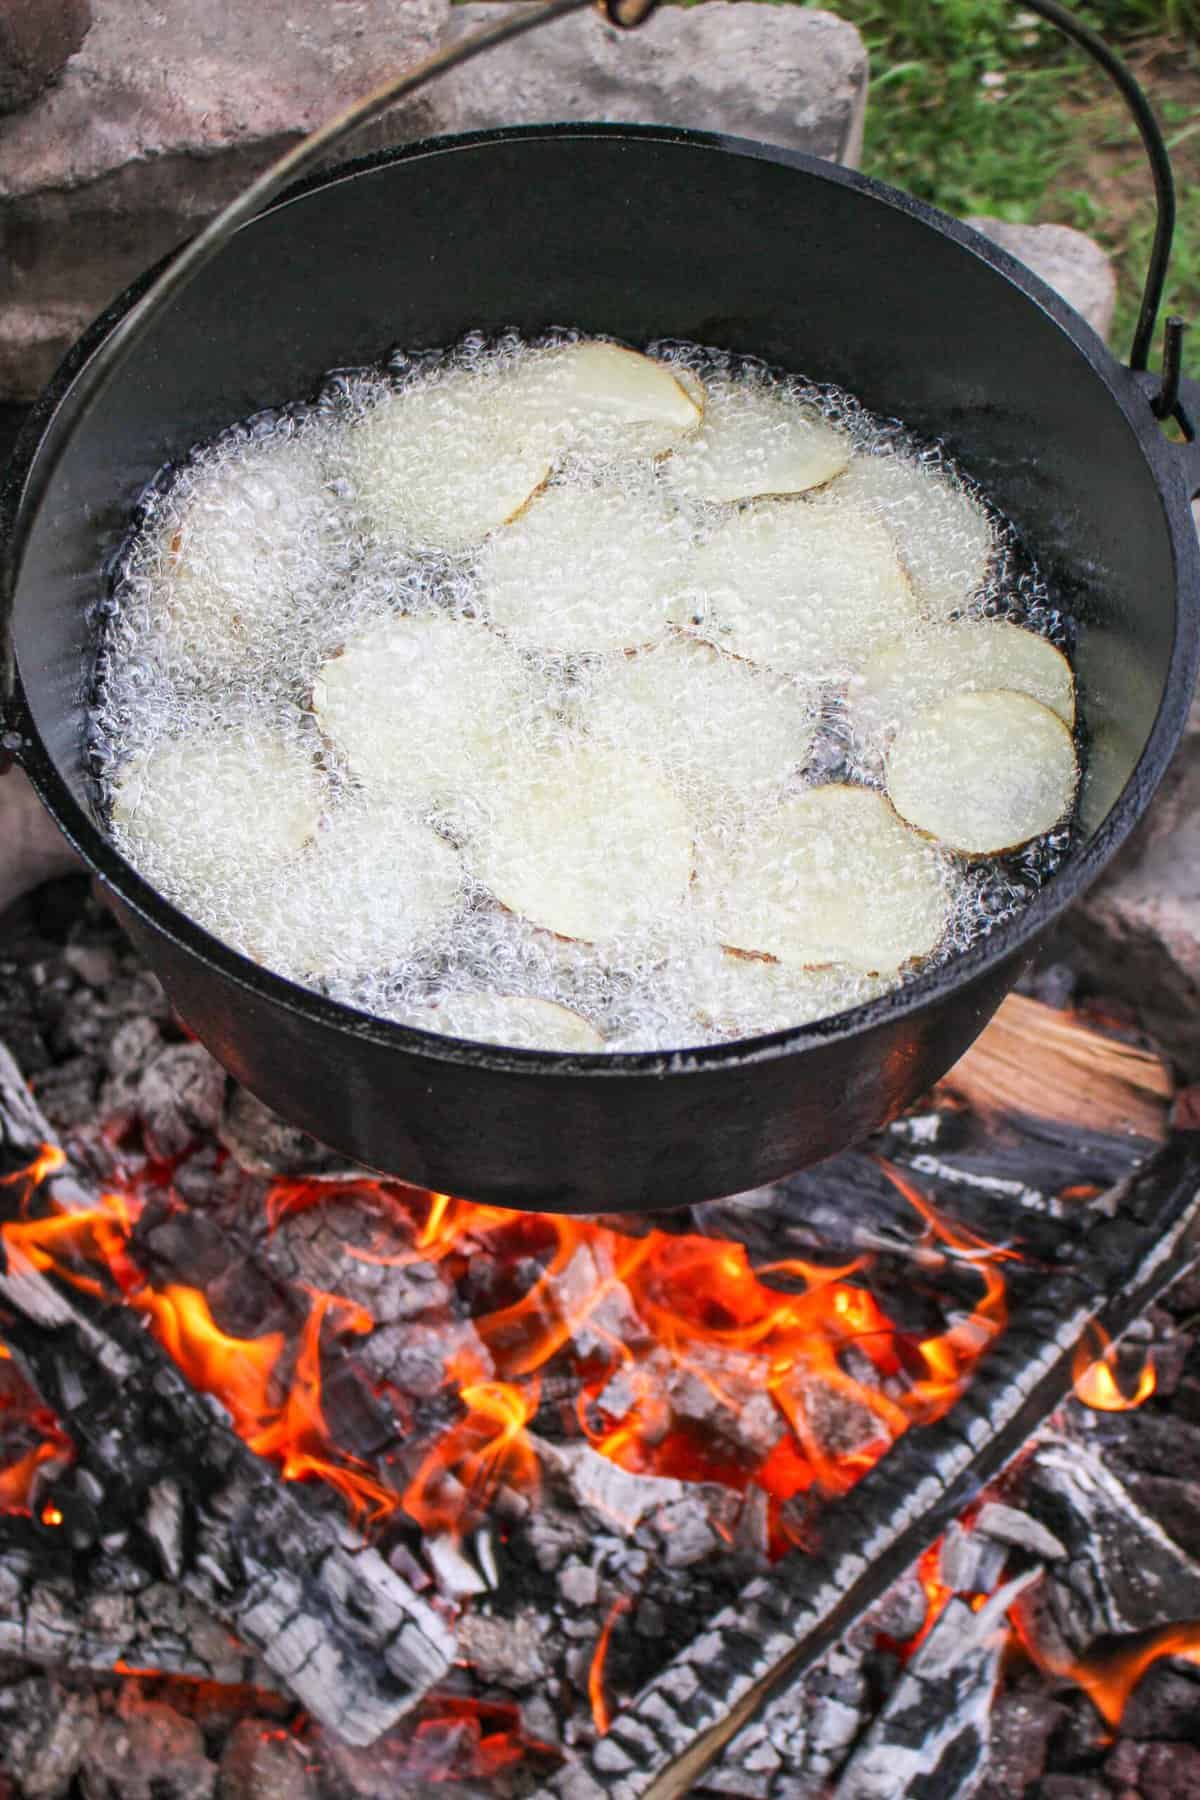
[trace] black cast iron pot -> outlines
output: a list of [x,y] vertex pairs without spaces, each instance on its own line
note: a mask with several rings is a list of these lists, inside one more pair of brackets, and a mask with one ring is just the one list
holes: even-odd
[[[1184,727],[1197,669],[1200,556],[1188,502],[1200,485],[1200,445],[1167,442],[1151,404],[1157,384],[1125,368],[1058,297],[988,240],[880,183],[799,154],[677,129],[575,126],[509,130],[427,143],[347,166],[291,191],[245,226],[140,324],[113,379],[96,383],[88,372],[147,284],[123,296],[74,351],[32,417],[9,478],[7,523],[16,685],[7,709],[7,740],[65,834],[100,878],[185,1022],[239,1080],[288,1118],[348,1156],[409,1181],[487,1202],[560,1211],[647,1210],[744,1190],[831,1154],[895,1114],[949,1068],[985,1024],[1043,932],[1099,872],[1143,813]],[[141,488],[162,464],[241,416],[309,392],[327,369],[374,360],[391,345],[444,345],[472,327],[538,330],[556,322],[638,343],[665,334],[731,348],[851,389],[868,407],[942,439],[1015,523],[1083,623],[1077,674],[1090,749],[1081,808],[1086,841],[1022,915],[949,965],[830,1023],[674,1054],[567,1055],[476,1046],[379,1021],[301,990],[214,940],[155,891],[118,855],[97,816],[83,757],[83,718],[106,568]]]

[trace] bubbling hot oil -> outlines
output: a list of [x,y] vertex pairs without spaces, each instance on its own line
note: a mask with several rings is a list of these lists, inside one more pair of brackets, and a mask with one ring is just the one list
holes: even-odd
[[[368,517],[353,451],[355,431],[388,394],[450,371],[514,369],[535,350],[576,338],[567,331],[536,340],[472,335],[449,351],[395,355],[381,368],[332,375],[314,402],[260,415],[230,430],[163,475],[144,496],[120,564],[104,626],[89,730],[102,807],[120,850],[161,892],[215,935],[267,966],[371,1014],[434,1026],[438,997],[484,993],[550,1000],[589,1021],[607,1051],[668,1050],[777,1030],[842,1011],[955,955],[1015,915],[1054,873],[1072,841],[1070,825],[985,864],[944,854],[940,870],[950,898],[947,928],[933,954],[883,981],[832,966],[800,991],[778,964],[725,953],[694,898],[594,943],[559,935],[500,903],[481,878],[471,852],[487,793],[438,785],[440,767],[457,768],[449,735],[493,696],[439,691],[416,696],[402,730],[404,831],[396,835],[313,713],[314,684],[323,663],[374,625],[399,616],[481,623],[476,551],[415,547]],[[1013,620],[1070,653],[1073,627],[1008,524],[956,470],[942,449],[866,412],[851,395],[710,348],[664,340],[649,352],[702,381],[767,384],[847,434],[855,453],[918,462],[969,494],[990,516],[996,547],[986,585],[963,607],[965,615]],[[630,745],[679,794],[695,823],[697,862],[739,839],[748,819],[813,783],[883,784],[879,745],[862,741],[842,688],[827,684],[812,692],[815,732],[808,758],[775,786],[728,784],[729,752],[691,728],[674,743]],[[626,648],[565,653],[513,642],[525,675],[496,731],[500,752],[533,746],[552,756],[576,741],[591,695]],[[550,473],[550,488],[620,493],[636,508],[663,506],[663,467],[648,456],[609,456],[565,454]],[[152,828],[119,799],[131,775],[167,744],[189,746],[174,774],[174,804],[152,808]],[[672,529],[697,546],[730,510],[674,493]],[[439,904],[404,894],[426,833],[438,840]],[[232,830],[227,811],[240,757],[255,771]],[[512,1026],[510,1041],[537,1047],[540,1029],[535,1008]],[[444,850],[462,857],[456,884],[439,858]],[[764,728],[752,708],[742,724],[749,742]],[[340,867],[313,851],[341,845]],[[295,828],[271,828],[289,809]]]

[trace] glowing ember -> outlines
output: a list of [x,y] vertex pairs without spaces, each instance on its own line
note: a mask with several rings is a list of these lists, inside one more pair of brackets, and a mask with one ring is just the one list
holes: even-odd
[[[795,1496],[843,1494],[912,1426],[940,1419],[964,1388],[977,1359],[1005,1322],[1005,1284],[998,1264],[1013,1256],[944,1221],[904,1174],[884,1168],[924,1221],[928,1246],[972,1269],[984,1290],[974,1310],[923,1339],[898,1331],[861,1280],[862,1261],[834,1269],[791,1258],[754,1271],[740,1243],[655,1231],[637,1239],[589,1220],[515,1213],[376,1181],[277,1182],[267,1198],[270,1221],[356,1194],[369,1197],[388,1225],[385,1242],[344,1246],[347,1255],[383,1266],[438,1268],[447,1300],[471,1291],[471,1344],[450,1358],[444,1379],[459,1413],[405,1474],[402,1492],[338,1447],[322,1402],[322,1354],[332,1338],[367,1334],[375,1323],[367,1309],[339,1295],[312,1291],[297,1340],[277,1331],[242,1339],[222,1329],[200,1290],[177,1283],[156,1287],[136,1264],[129,1245],[141,1203],[137,1194],[107,1194],[90,1210],[22,1219],[0,1227],[7,1252],[94,1294],[123,1300],[146,1317],[154,1334],[198,1390],[218,1396],[249,1447],[277,1462],[286,1480],[320,1479],[338,1490],[357,1520],[374,1523],[400,1507],[428,1531],[461,1533],[479,1522],[499,1488],[535,1492],[540,1468],[530,1431],[549,1363],[576,1380],[575,1424],[597,1451],[629,1472],[720,1483],[740,1493],[755,1485],[768,1495],[768,1545],[777,1556],[801,1540],[801,1527],[786,1509]],[[681,1382],[705,1393],[717,1425],[702,1429],[675,1404]],[[740,1438],[735,1425],[751,1403],[760,1407],[758,1434]],[[56,1162],[47,1153],[24,1174],[31,1184]],[[829,1415],[852,1420],[853,1430],[829,1431]]]
[[1132,1410],[1142,1405],[1156,1390],[1157,1376],[1151,1352],[1147,1352],[1133,1393],[1127,1395],[1118,1383],[1116,1372],[1116,1349],[1103,1327],[1098,1324],[1091,1327],[1088,1337],[1091,1341],[1082,1341],[1076,1352],[1073,1369],[1074,1391],[1077,1398],[1090,1409],[1106,1411]]
[[605,1689],[605,1667],[613,1630],[618,1619],[632,1608],[630,1596],[622,1595],[615,1600],[604,1622],[589,1668],[588,1691],[594,1722],[598,1735],[606,1735],[611,1723],[611,1714]]

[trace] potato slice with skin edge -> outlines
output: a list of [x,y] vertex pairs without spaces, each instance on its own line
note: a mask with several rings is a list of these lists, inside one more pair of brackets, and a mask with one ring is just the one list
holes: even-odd
[[881,644],[917,622],[919,612],[888,531],[868,513],[800,500],[757,503],[723,523],[695,555],[691,581],[703,596],[699,636],[755,664],[810,681],[844,679]]
[[714,947],[695,956],[686,970],[686,986],[695,989],[689,997],[690,1007],[702,1025],[727,1037],[749,1037],[775,1032],[834,1017],[886,992],[888,983],[841,966],[802,968]]
[[819,720],[819,696],[793,681],[726,655],[703,642],[679,636],[636,655],[616,658],[598,671],[579,715],[591,738],[623,748],[650,747],[666,773],[690,799],[719,808],[731,802],[749,803],[767,797],[808,760]]
[[949,847],[970,854],[995,854],[1016,848],[1061,823],[1071,810],[1078,774],[1072,738],[1059,716],[1025,694],[985,690],[950,697],[920,710],[895,738],[886,760],[887,791],[898,813],[915,827]]
[[1027,694],[1053,710],[1070,729],[1075,719],[1074,677],[1066,657],[1045,638],[1011,623],[998,620],[962,620],[884,645],[851,683],[848,697],[854,724],[864,735],[879,736],[899,726],[917,710],[957,692],[1001,688]]
[[465,882],[460,854],[392,798],[366,799],[354,796],[338,806],[277,885],[258,889],[247,905],[240,932],[252,954],[264,964],[294,979],[347,980],[389,966],[429,939],[453,916]]
[[494,626],[525,647],[561,654],[640,648],[661,638],[670,627],[670,614],[687,577],[688,537],[684,523],[667,512],[656,494],[635,495],[614,489],[583,490],[563,487],[543,493],[514,524],[488,541],[479,558],[480,605]]
[[828,482],[848,468],[851,452],[849,435],[830,426],[815,410],[774,387],[725,377],[708,382],[704,419],[698,431],[677,448],[663,467],[669,486],[680,496],[698,501],[728,503],[770,496],[799,494]]
[[552,443],[559,450],[611,458],[663,455],[699,426],[704,408],[704,388],[694,376],[684,381],[685,372],[643,354],[603,340],[588,340],[533,352],[514,368],[508,403],[515,427]]
[[603,1052],[605,1040],[584,1017],[561,1004],[530,996],[479,991],[450,992],[396,1014],[401,1023],[450,1037],[499,1046],[581,1053]]
[[150,541],[156,602],[149,629],[150,648],[199,676],[230,677],[262,663],[299,607],[316,599],[328,577],[327,558],[336,555],[337,503],[328,487],[317,451],[307,439],[278,437],[264,442],[244,444],[185,470],[166,505],[158,531]]
[[565,938],[602,943],[663,919],[681,904],[692,876],[693,828],[681,802],[651,764],[621,752],[579,743],[521,759],[497,783],[491,794],[491,816],[480,833],[472,861],[477,877],[507,909]]
[[193,889],[237,879],[247,867],[272,866],[297,853],[316,833],[326,799],[324,785],[310,753],[272,729],[234,725],[166,739],[125,768],[115,786],[111,817],[119,839],[141,871],[154,880],[167,876],[173,887]]
[[985,584],[995,547],[993,526],[976,500],[941,471],[931,469],[909,456],[893,455],[855,455],[846,471],[823,493],[831,505],[849,504],[872,512],[892,534],[922,610],[933,620],[943,620],[967,606]]
[[757,817],[731,850],[713,856],[699,876],[697,900],[725,947],[771,955],[782,963],[810,968],[836,963],[865,974],[894,974],[906,963],[935,949],[947,922],[949,902],[940,859],[932,848],[901,821],[883,796],[870,789],[831,784],[810,788],[773,811]]
[[351,428],[346,454],[360,503],[380,537],[416,547],[455,552],[475,546],[494,530],[514,519],[549,478],[552,454],[544,426],[523,414],[502,372],[456,369],[431,375],[377,401],[364,418]]
[[314,685],[312,707],[321,730],[345,756],[352,774],[370,787],[404,795],[414,802],[453,803],[506,759],[514,733],[520,731],[536,706],[531,682],[522,660],[483,624],[442,614],[389,616],[366,629],[322,665]]

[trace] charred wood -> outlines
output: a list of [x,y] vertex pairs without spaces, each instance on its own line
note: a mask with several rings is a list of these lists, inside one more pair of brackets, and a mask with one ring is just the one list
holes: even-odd
[[1114,1338],[1196,1257],[1200,1202],[1191,1150],[1174,1144],[1121,1191],[1103,1197],[1055,1273],[1047,1271],[1002,1338],[981,1360],[971,1387],[939,1424],[909,1432],[828,1516],[815,1554],[786,1559],[765,1578],[749,1582],[737,1606],[726,1609],[621,1712],[587,1759],[569,1766],[542,1791],[561,1800],[673,1800],[686,1794],[735,1733],[784,1685],[797,1682],[1010,1459],[1071,1388],[1073,1362],[1097,1319]]

